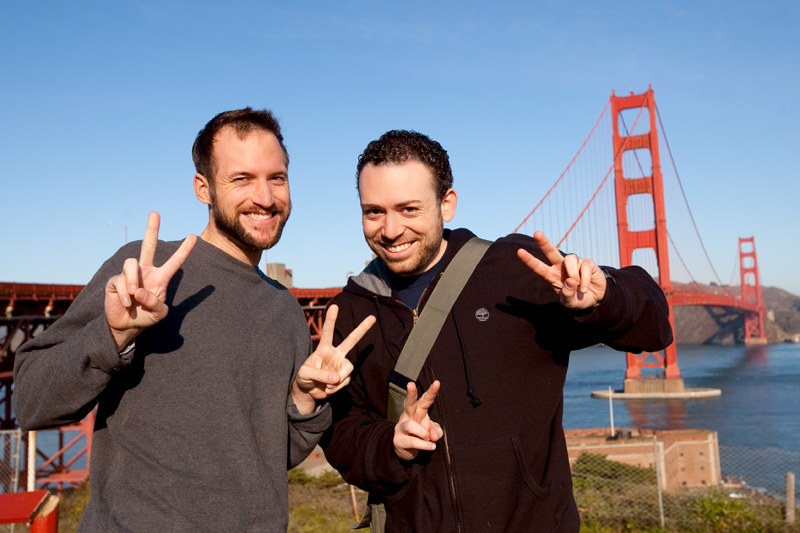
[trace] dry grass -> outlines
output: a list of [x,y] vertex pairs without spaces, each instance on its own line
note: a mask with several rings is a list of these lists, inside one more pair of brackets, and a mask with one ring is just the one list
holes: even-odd
[[[351,532],[350,526],[355,520],[350,488],[335,471],[326,472],[318,477],[310,477],[297,468],[289,471],[289,533],[325,532],[336,533]],[[359,489],[355,489],[358,512],[362,513],[366,504],[367,494]]]
[[[351,532],[350,526],[355,520],[350,488],[335,471],[324,472],[320,477],[310,477],[297,468],[288,473],[289,483],[289,533],[309,533],[313,532],[340,533]],[[88,486],[81,488],[65,489],[59,508],[59,533],[74,533],[77,529],[80,518],[89,500],[89,491]],[[365,492],[355,488],[359,514],[363,512],[367,496]],[[27,533],[27,526],[17,526],[15,533]],[[0,533],[6,532],[0,528]]]

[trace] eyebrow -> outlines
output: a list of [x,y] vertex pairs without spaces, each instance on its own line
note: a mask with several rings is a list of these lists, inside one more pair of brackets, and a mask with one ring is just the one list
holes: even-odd
[[[422,200],[418,200],[414,199],[416,200],[411,200],[398,203],[391,206],[397,208],[403,208],[411,206],[423,204],[425,202]],[[362,209],[382,208],[382,206],[375,204],[370,204],[362,203],[361,205]]]
[[[256,175],[246,170],[235,170],[224,177],[230,178],[238,176],[247,176],[252,177]],[[288,178],[288,169],[283,170],[269,174],[268,177],[280,176]]]

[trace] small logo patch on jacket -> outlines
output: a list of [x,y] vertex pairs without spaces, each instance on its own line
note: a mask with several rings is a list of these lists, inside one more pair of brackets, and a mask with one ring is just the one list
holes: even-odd
[[487,321],[489,317],[489,312],[488,310],[484,308],[479,308],[475,313],[476,318],[480,321],[483,322]]

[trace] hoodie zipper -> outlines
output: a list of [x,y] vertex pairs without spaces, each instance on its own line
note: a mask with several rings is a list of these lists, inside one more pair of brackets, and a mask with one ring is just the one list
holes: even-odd
[[[443,434],[442,443],[444,447],[445,460],[446,464],[448,481],[452,499],[453,501],[453,508],[456,527],[456,531],[460,533],[462,529],[458,511],[458,501],[450,452],[447,437],[447,433],[445,429],[444,411],[443,407],[441,410],[443,418],[442,430]],[[432,368],[431,373],[434,380],[436,379]]]
[[[399,300],[395,300],[395,302],[409,309],[412,313],[412,327],[416,325],[419,315],[417,308],[411,308],[403,302]],[[427,291],[427,286],[420,296],[420,302]]]
[[[447,434],[443,425],[442,429],[443,433],[442,443],[444,447],[445,460],[447,472],[448,482],[453,502],[453,507],[454,515],[457,531],[459,533],[462,531],[458,510],[458,502],[450,452],[447,440]],[[419,315],[416,308],[412,309],[397,299],[396,302],[410,309],[412,313],[412,327],[416,325]],[[426,287],[420,297],[420,303],[429,287]],[[436,379],[432,367],[431,372],[434,381]],[[444,408],[441,412],[444,413]]]

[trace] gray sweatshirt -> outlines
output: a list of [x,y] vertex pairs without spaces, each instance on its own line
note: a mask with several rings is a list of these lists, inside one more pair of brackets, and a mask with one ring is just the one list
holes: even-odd
[[[65,316],[18,350],[15,366],[14,412],[21,427],[28,429],[48,428],[80,420],[97,405],[98,411],[93,439],[90,475],[92,497],[81,522],[79,532],[195,532],[199,531],[286,532],[288,520],[288,494],[286,470],[298,464],[311,451],[330,422],[330,409],[327,405],[312,415],[300,415],[288,393],[293,377],[310,352],[310,340],[305,316],[290,292],[258,271],[200,239],[170,283],[166,302],[171,310],[163,321],[139,335],[130,354],[117,355],[104,312],[104,289],[109,278],[121,272],[124,259],[139,256],[140,242],[131,243],[106,262],[72,304]],[[158,266],[174,253],[180,242],[159,242],[155,262]]]

